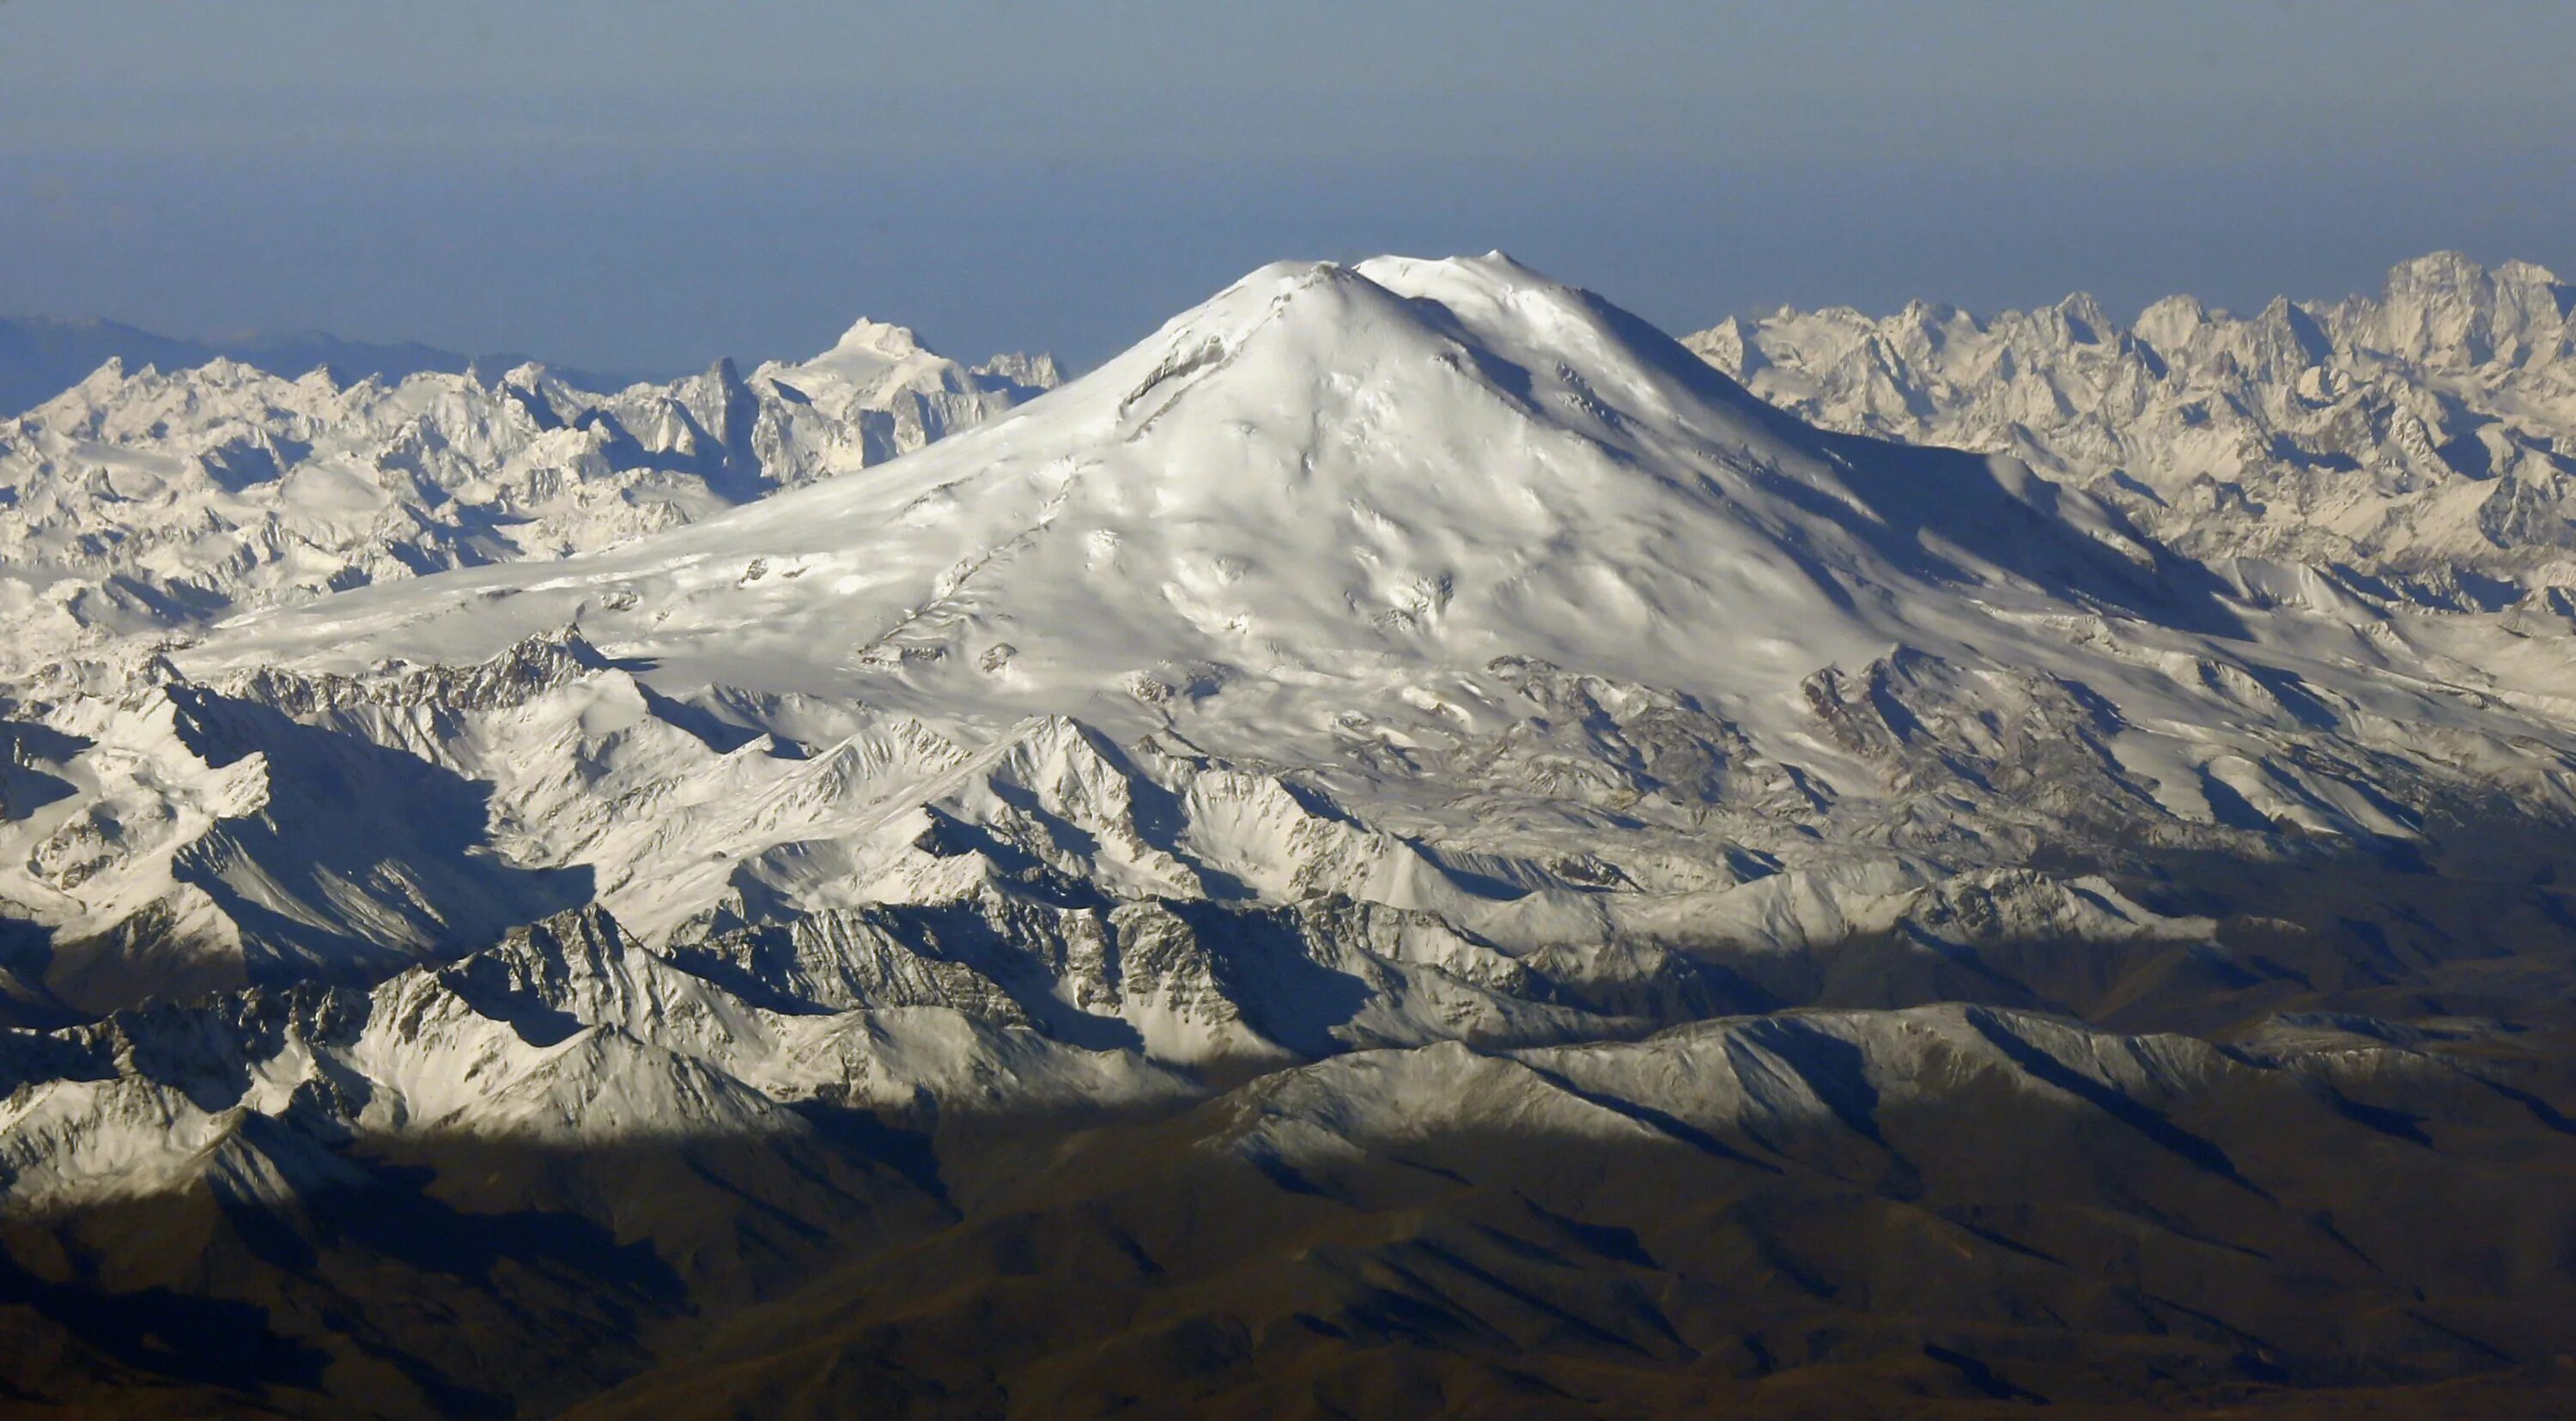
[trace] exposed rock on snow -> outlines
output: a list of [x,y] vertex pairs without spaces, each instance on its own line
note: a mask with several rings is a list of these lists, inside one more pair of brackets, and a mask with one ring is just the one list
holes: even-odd
[[[170,638],[168,617],[23,680],[9,713],[0,888],[28,940],[6,956],[8,1009],[30,1024],[216,987],[216,1004],[146,1013],[216,1054],[215,1087],[101,1065],[106,1024],[23,1038],[21,1192],[73,1197],[110,1167],[177,1179],[244,1120],[308,1107],[336,1129],[596,1140],[625,1133],[800,1130],[803,1106],[1024,1108],[1084,1098],[1156,1100],[1232,1073],[1377,1048],[1517,1049],[1639,1036],[1675,1022],[1827,999],[1881,1006],[1962,996],[2016,1008],[2146,1016],[2221,997],[2259,1016],[2341,947],[2299,924],[2257,925],[2229,873],[2413,872],[2499,825],[2506,857],[2576,821],[2576,692],[2564,618],[2362,596],[2344,570],[2196,562],[2114,486],[2086,493],[2010,457],[1904,447],[1802,425],[1622,311],[1500,257],[1265,267],[1079,382],[957,434],[1050,371],[959,372],[895,329],[863,324],[818,360],[593,399],[523,371],[499,385],[282,383],[219,367],[178,380],[108,375],[12,428],[22,452],[198,438],[200,455],[152,476],[285,519],[384,472],[343,438],[401,413],[419,506],[362,498],[329,557],[230,555],[184,621],[302,595],[292,577],[470,504],[552,509],[413,567],[563,554],[360,587]],[[2527,272],[2490,280],[2475,320],[2356,307],[2333,327],[2426,370],[2454,346],[2554,380]],[[64,567],[155,567],[74,546],[105,509],[177,506],[130,468],[10,509]],[[2391,984],[2460,952],[2400,935],[2369,950]],[[2215,865],[2203,900],[2170,883],[2173,863]],[[578,445],[590,473],[558,481],[546,461]]]
[[0,607],[16,633],[0,656],[0,671],[20,671],[111,635],[192,630],[231,612],[454,567],[565,556],[668,528],[777,490],[884,461],[1008,408],[1057,381],[1051,360],[1014,356],[972,370],[921,348],[909,330],[863,321],[833,350],[806,363],[767,363],[745,377],[726,361],[695,377],[603,395],[575,388],[542,367],[525,364],[500,375],[414,373],[393,384],[371,376],[348,384],[325,367],[291,380],[227,358],[168,371],[111,360],[76,386],[0,426]]
[[2276,300],[2249,317],[2211,310],[2188,296],[2160,300],[2125,328],[2083,294],[2046,309],[1983,318],[1919,301],[1884,319],[1841,308],[1731,320],[1687,340],[1692,349],[1769,401],[1823,427],[2011,455],[2117,506],[2172,547],[2202,558],[2252,563],[2236,575],[2278,594],[2464,609],[2524,605],[2565,615],[2576,608],[2576,289],[2537,265],[2510,261],[2490,270],[2449,251],[2399,264],[2379,295],[2326,304]]

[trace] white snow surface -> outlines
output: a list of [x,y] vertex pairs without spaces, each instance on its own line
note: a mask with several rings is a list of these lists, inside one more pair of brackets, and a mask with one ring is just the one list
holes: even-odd
[[2329,304],[2276,299],[2253,315],[2233,315],[2183,295],[2158,301],[2126,327],[2081,293],[2052,307],[1985,318],[1922,301],[1881,319],[1845,307],[1731,320],[1687,340],[1705,359],[1775,404],[1824,427],[2012,455],[2116,505],[2173,546],[2202,558],[2256,561],[2263,579],[2323,575],[2348,597],[2454,607],[2576,606],[2576,287],[2531,262],[2484,267],[2453,251],[2398,264],[2378,294]]
[[0,651],[0,672],[18,672],[114,637],[196,627],[230,612],[453,567],[565,556],[678,525],[776,490],[891,459],[1030,397],[1057,379],[1046,357],[1007,356],[973,370],[924,349],[908,329],[863,320],[832,350],[805,363],[768,362],[744,378],[726,361],[698,376],[601,395],[573,388],[540,366],[522,365],[494,379],[435,373],[343,383],[327,367],[290,380],[229,359],[167,372],[110,362],[64,393],[0,426],[0,607],[16,633]]
[[[194,676],[283,664],[353,674],[383,662],[466,664],[566,628],[669,694],[727,686],[910,717],[963,744],[992,744],[1029,716],[1069,716],[1122,745],[1148,734],[1208,757],[1294,765],[1338,797],[1396,802],[1405,832],[1494,839],[1507,823],[1459,796],[1493,774],[1549,803],[1649,788],[1595,737],[1552,755],[1526,743],[1567,729],[1531,703],[1580,696],[1607,721],[1681,722],[1714,767],[1677,802],[1755,795],[1783,804],[1822,782],[1835,800],[1884,797],[1877,773],[1854,773],[1874,733],[1826,713],[1830,700],[1887,695],[2092,722],[2102,773],[2179,821],[2214,824],[2242,806],[2330,832],[2403,836],[2407,812],[2280,760],[2286,742],[2311,739],[2415,756],[2436,776],[2522,762],[2528,792],[2557,802],[2564,729],[2547,709],[2574,687],[2561,658],[2539,653],[2568,623],[2546,609],[2439,617],[2350,597],[2326,570],[2204,567],[2155,544],[2106,503],[2036,475],[2025,463],[1833,438],[1783,418],[1626,313],[1494,256],[1265,267],[1074,385],[907,460],[543,571],[495,568],[364,591],[236,624],[176,658]],[[1558,850],[1598,846],[1590,824]]]
[[[1042,1103],[1188,1090],[1191,1071],[1459,1041],[1489,1052],[1640,1035],[1692,1011],[1690,950],[1786,951],[1899,929],[1931,957],[1986,937],[2206,942],[2210,923],[2155,915],[2098,880],[2032,872],[2038,850],[2091,843],[2262,855],[2290,836],[2385,846],[2476,813],[2561,829],[2576,817],[2576,672],[2566,608],[2393,594],[2368,571],[2284,544],[2218,556],[2016,442],[1986,453],[1910,447],[1803,424],[1600,298],[1494,255],[1263,267],[1085,377],[881,464],[840,443],[885,391],[953,374],[899,330],[862,324],[823,358],[749,379],[783,489],[604,546],[366,585],[221,621],[166,617],[18,676],[1,726],[0,905],[49,947],[1,964],[0,1003],[25,1014],[326,982],[352,1035],[305,1015],[259,1069],[286,1086],[175,1102],[157,1075],[46,1067],[107,1027],[11,1038],[28,1057],[7,1120],[22,1192],[84,1188],[156,1129],[210,1159],[233,1111],[284,1108],[303,1050],[373,1081],[359,1125],[527,1135],[798,1128],[783,1101]],[[2442,378],[2501,388],[2540,368],[2537,307],[2519,295],[2475,337],[2492,358]],[[2489,552],[2418,542],[2415,588],[2504,576]],[[2347,322],[2425,368],[2450,316],[2392,317]],[[318,400],[522,402],[410,381],[392,393],[295,384]],[[94,392],[101,429],[157,416],[149,383]],[[632,433],[680,397],[630,390],[608,411]],[[231,588],[205,616],[272,599]],[[61,411],[11,437],[53,441]]]

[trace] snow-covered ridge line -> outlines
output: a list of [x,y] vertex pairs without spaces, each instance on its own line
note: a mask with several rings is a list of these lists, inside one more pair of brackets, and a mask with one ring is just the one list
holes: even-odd
[[2275,300],[2250,316],[2212,310],[2187,295],[2161,299],[2126,327],[2081,293],[2055,306],[1985,318],[1923,301],[1880,319],[1844,307],[1730,320],[1687,339],[1692,349],[1766,399],[1818,425],[1896,439],[2011,454],[2115,504],[2166,542],[2195,555],[2330,568],[2350,596],[2455,610],[2520,605],[2576,612],[2576,287],[2526,261],[2485,268],[2452,251],[2400,263],[2377,294],[2328,303]]
[[[322,981],[364,995],[399,981],[477,993],[473,1014],[593,1053],[658,1041],[552,960],[478,956],[515,927],[592,912],[575,957],[644,972],[733,1026],[637,1098],[767,1119],[812,1019],[865,1017],[887,1041],[935,1018],[960,1078],[1009,1096],[1015,1052],[1092,1051],[1117,1071],[1292,1062],[1370,1045],[1579,1041],[1854,992],[1868,1004],[1965,996],[2014,1008],[2156,999],[2170,981],[2271,1002],[2341,940],[2171,888],[2170,866],[2219,865],[2245,881],[2423,872],[2472,845],[2482,865],[2549,851],[2576,821],[2576,689],[2566,621],[2539,610],[2439,613],[2351,593],[2352,572],[2199,562],[2117,505],[2008,458],[1903,446],[1803,425],[1603,299],[1493,255],[1263,267],[1064,389],[849,478],[820,478],[609,548],[393,581],[229,619],[184,644],[123,644],[124,662],[25,683],[9,708],[0,858],[6,1010],[31,1025],[163,997]],[[708,376],[702,433],[767,430],[931,359],[903,334],[868,326],[797,371]],[[2389,910],[2377,956],[2398,981],[2481,939]],[[638,428],[613,408],[579,429],[541,379],[486,392],[548,438]]]
[[831,350],[806,362],[768,362],[745,377],[728,360],[695,377],[603,394],[580,389],[535,364],[489,378],[472,372],[343,382],[323,368],[291,380],[227,358],[168,372],[111,361],[64,393],[0,425],[0,606],[18,630],[0,659],[2,675],[114,638],[193,631],[230,613],[459,566],[559,557],[680,524],[775,491],[885,461],[1026,400],[1059,380],[1048,357],[1005,356],[971,369],[928,350],[903,328],[862,320]]
[[[56,1033],[0,1032],[0,1208],[33,1211],[186,1186],[230,1153],[260,1147],[243,1122],[265,1116],[324,1148],[353,1134],[452,1136],[558,1143],[797,1132],[796,1104],[903,1111],[933,1100],[946,1111],[1096,1108],[1196,1093],[1191,1067],[1231,1062],[1273,1065],[1345,1049],[1467,1037],[1504,1043],[1633,1034],[1642,1024],[1551,1004],[1527,971],[1442,929],[1435,920],[1332,899],[1278,912],[1170,902],[1057,909],[984,890],[949,905],[816,914],[787,927],[737,929],[656,951],[635,941],[603,910],[585,907],[518,931],[485,952],[400,973],[371,989],[301,986],[218,994],[197,1005],[151,1004]],[[1299,978],[1348,980],[1363,999],[1339,1004],[1278,989]]]
[[[372,377],[391,385],[415,374],[505,370],[532,363],[529,357],[503,353],[465,354],[411,342],[389,344],[347,340],[322,332],[277,333],[216,340],[173,338],[98,318],[0,317],[0,419],[25,412],[69,389],[113,359],[127,369],[186,370],[223,358],[290,379],[327,366],[343,382]],[[548,365],[565,382],[587,390],[615,390],[657,378]]]
[[[1401,1008],[1405,978],[1436,971],[1396,926],[1350,904],[1324,904],[1266,929],[1161,907],[1064,916],[1050,939],[960,933],[960,921],[994,926],[1023,909],[989,895],[952,913],[865,913],[663,953],[642,946],[597,908],[562,914],[463,960],[405,971],[374,988],[255,989],[190,1006],[156,1004],[50,1034],[0,1034],[0,1208],[22,1218],[249,1178],[279,1200],[361,1178],[343,1153],[372,1139],[473,1140],[564,1147],[805,1134],[808,1108],[955,1115],[1113,1109],[1209,1094],[1193,1065],[1288,1066],[1228,1098],[1212,1148],[1327,1169],[1359,1146],[1505,1120],[1524,1140],[1704,1146],[1713,1133],[1778,1144],[1875,1123],[1853,1115],[1856,1085],[1876,1109],[1902,1110],[1974,1075],[2056,1110],[2084,1111],[2113,1096],[2151,1112],[2269,1075],[2294,1094],[2337,1079],[2475,1106],[2477,1077],[2419,1048],[2324,1024],[2288,1022],[2229,1052],[2188,1037],[2107,1034],[2029,1012],[1970,1006],[1720,1017],[1646,1036],[1639,1023],[1519,1004],[1476,1025]],[[1330,1036],[1282,1016],[1295,999],[1243,991],[1257,976],[1355,969],[1374,979],[1382,1001]],[[1127,1041],[1088,1037],[1071,1023],[1118,997]],[[1106,973],[1045,982],[1046,963],[1080,965],[1084,951],[1107,954]]]

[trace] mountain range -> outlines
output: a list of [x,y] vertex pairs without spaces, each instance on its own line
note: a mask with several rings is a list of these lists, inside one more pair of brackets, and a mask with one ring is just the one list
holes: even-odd
[[167,371],[110,359],[78,383],[0,428],[0,600],[16,623],[0,669],[58,660],[68,649],[202,626],[233,612],[461,566],[558,556],[682,523],[785,487],[886,460],[1037,393],[1058,380],[1051,359],[1013,355],[970,368],[924,349],[909,329],[861,320],[830,351],[805,362],[767,362],[746,377],[728,360],[697,376],[597,395],[533,363],[487,378],[475,371],[348,379],[323,366],[290,378],[227,357]]
[[2188,296],[2162,299],[2124,328],[2088,296],[1986,319],[1920,301],[1882,320],[1846,308],[1732,320],[1688,339],[1692,349],[1772,402],[1824,427],[2013,455],[2053,478],[2092,491],[2182,551],[2213,563],[2248,557],[2321,569],[2370,598],[2492,610],[2525,602],[2566,610],[2575,573],[2570,476],[2576,476],[2576,288],[2530,262],[2487,268],[2450,251],[2408,261],[2390,271],[2381,294],[2328,304],[2277,299],[2249,317],[2214,311]]
[[2169,301],[2124,331],[2083,300],[2029,315],[1782,313],[1682,341],[1499,254],[1265,266],[1073,382],[1024,357],[967,370],[869,322],[817,360],[591,395],[541,369],[386,381],[107,367],[0,430],[0,564],[12,619],[0,807],[0,1400],[36,1414],[529,1415],[1991,1415],[2046,1401],[2079,1416],[2556,1414],[2569,1400],[2576,953],[2576,669],[2561,487],[2576,450],[2568,289],[2534,267],[2412,262],[2379,299],[2236,318]]
[[[349,340],[322,332],[255,334],[234,339],[204,340],[164,336],[118,322],[94,318],[0,316],[0,418],[27,411],[80,381],[112,359],[129,369],[153,368],[173,372],[227,359],[291,379],[327,367],[343,382],[373,378],[389,384],[423,373],[463,374],[469,370],[504,371],[532,362],[527,356],[487,353],[477,357],[413,342],[379,343]],[[586,389],[614,389],[651,381],[653,377],[556,367],[557,377]]]

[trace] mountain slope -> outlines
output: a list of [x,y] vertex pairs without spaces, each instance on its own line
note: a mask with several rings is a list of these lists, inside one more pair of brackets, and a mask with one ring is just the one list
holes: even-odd
[[[1268,268],[1031,412],[883,478],[779,500],[713,527],[582,565],[512,595],[506,615],[462,611],[508,575],[446,581],[425,597],[359,597],[225,641],[225,658],[296,657],[311,643],[341,648],[321,665],[357,666],[366,655],[466,661],[578,619],[593,642],[728,679],[847,689],[1024,686],[1057,709],[1110,678],[1061,685],[1052,666],[1141,670],[1160,662],[1343,677],[1512,652],[1564,663],[1578,647],[1629,680],[1679,663],[1702,693],[1789,684],[1819,663],[1881,650],[1905,587],[1936,579],[2005,587],[2034,578],[2090,596],[2154,596],[2155,555],[2097,510],[2017,471],[1874,448],[1871,468],[1845,469],[1836,445],[1782,424],[1578,294],[1493,257],[1474,262]],[[1725,622],[1744,667],[1729,676],[1686,647]],[[822,639],[804,619],[824,617],[851,631]],[[1002,673],[980,663],[1007,643]]]
[[[407,1415],[484,1408],[828,1415],[891,1396],[926,1414],[1106,1412],[1668,1414],[1867,1403],[1903,1415],[2039,1396],[2117,1414],[2500,1377],[2562,1351],[2567,1034],[2576,968],[2576,688],[2566,615],[2374,593],[2337,565],[2194,556],[2127,511],[2013,458],[1907,446],[1803,424],[1616,307],[1495,256],[1264,267],[1086,377],[960,431],[981,390],[892,329],[862,325],[820,360],[584,406],[611,425],[736,506],[563,557],[434,571],[252,611],[252,594],[119,638],[104,623],[0,704],[0,1010],[8,1010],[0,1221],[17,1351],[45,1396],[94,1400],[156,1376],[187,1400]],[[160,1306],[237,1319],[233,1366],[142,1345],[120,1327]],[[512,420],[577,397],[517,378],[440,395]],[[516,1314],[542,1339],[591,1338],[578,1369],[481,1337]],[[190,406],[150,385],[101,401],[101,428]],[[204,1241],[205,1268],[118,1243],[164,1227]],[[375,1217],[432,1220],[439,1248],[404,1250]]]
[[2576,462],[2576,289],[2529,262],[2484,268],[2456,253],[2438,253],[2394,267],[2380,295],[2327,304],[2274,301],[2250,317],[2211,310],[2187,296],[2160,300],[2125,328],[2080,294],[2052,308],[1982,318],[1920,301],[1882,320],[1846,308],[1730,321],[1688,339],[1692,349],[1767,399],[1820,426],[2013,455],[2102,497],[2176,547],[2201,557],[2257,559],[2327,569],[2354,597],[2460,608],[2522,604],[2567,611],[2576,573],[2576,507],[2568,499]]
[[[0,316],[0,419],[31,410],[77,384],[112,359],[127,369],[183,370],[228,359],[289,380],[326,366],[342,381],[373,379],[390,385],[423,373],[461,374],[473,368],[497,372],[530,363],[526,356],[488,354],[469,356],[412,342],[389,344],[350,341],[319,332],[267,335],[213,342],[166,337],[108,320]],[[642,382],[640,378],[604,374],[556,366],[557,377],[583,389],[609,389]]]
[[290,379],[226,358],[164,371],[110,360],[73,387],[0,427],[0,602],[20,628],[0,668],[40,665],[72,647],[202,625],[227,613],[457,566],[560,556],[676,525],[777,489],[887,460],[1023,400],[1056,378],[1050,362],[1013,356],[972,370],[921,349],[908,331],[864,321],[835,349],[807,363],[768,363],[745,379],[728,361],[699,376],[598,396],[532,364],[488,380],[471,372],[352,378],[319,368]]

